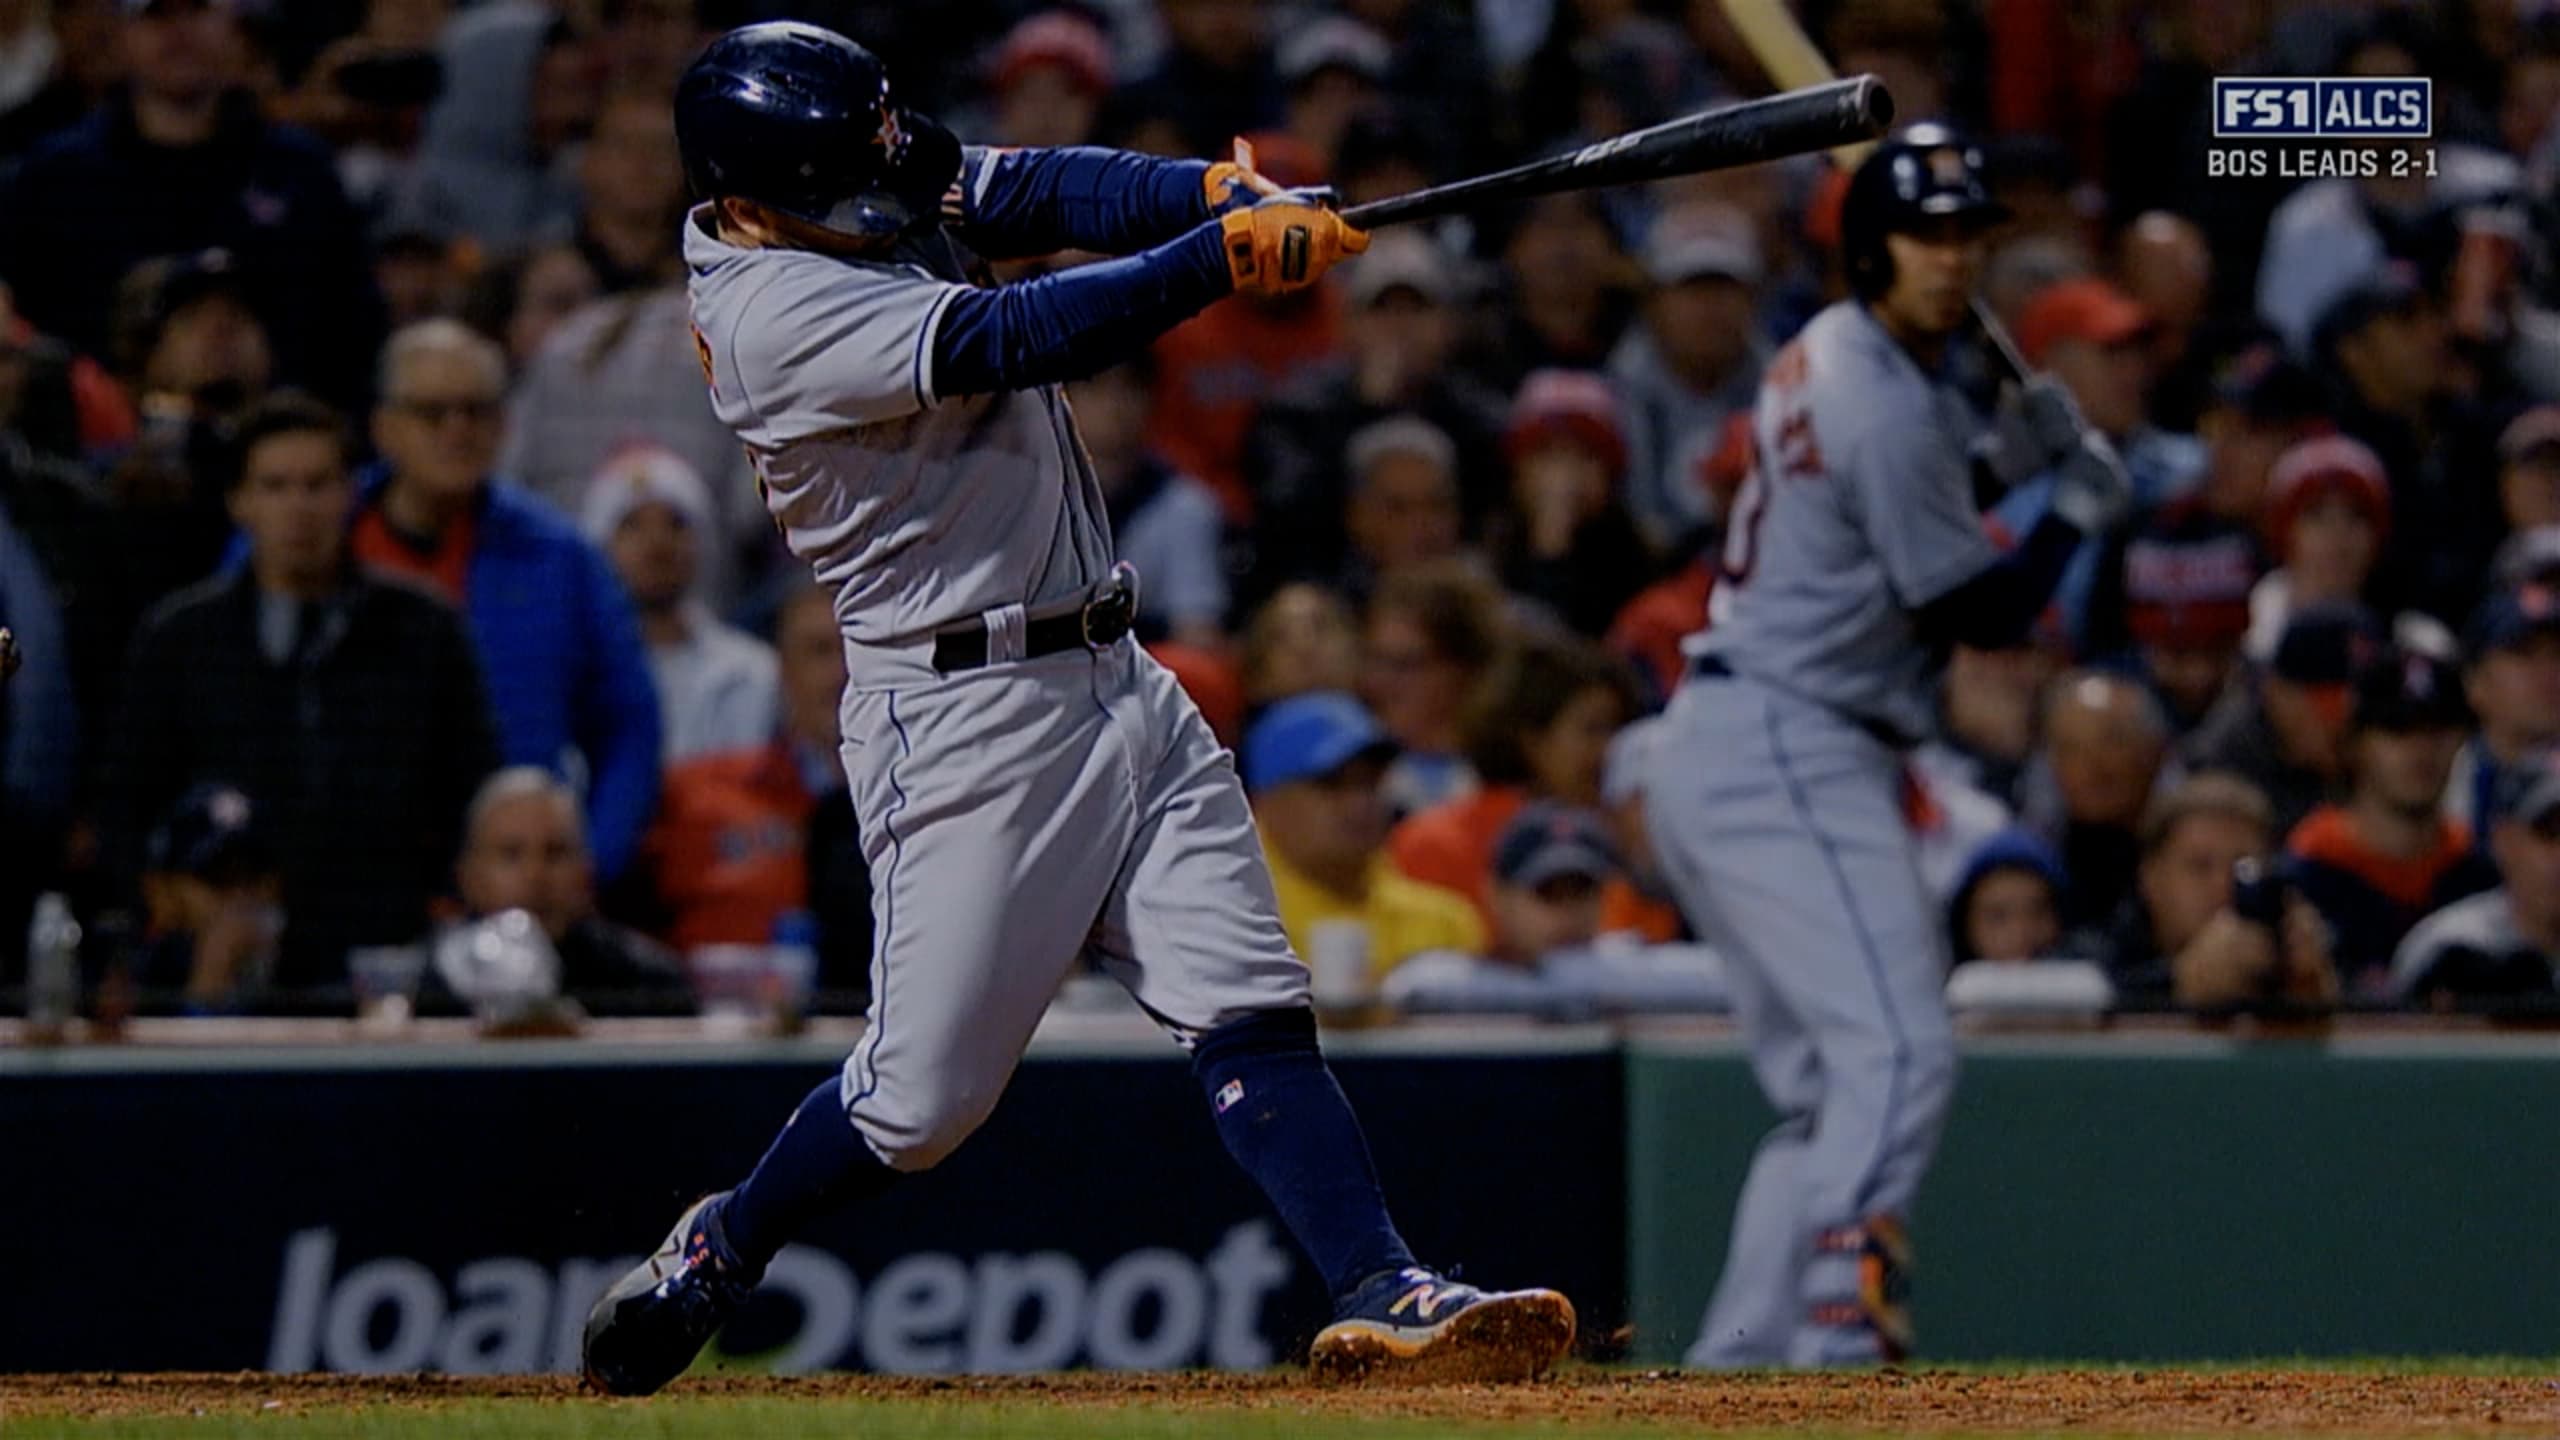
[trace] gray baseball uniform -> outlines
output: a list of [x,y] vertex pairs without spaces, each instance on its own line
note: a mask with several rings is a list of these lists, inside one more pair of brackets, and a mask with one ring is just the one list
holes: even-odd
[[1754,412],[1755,465],[1733,507],[1709,629],[1687,642],[1697,666],[1671,706],[1647,791],[1647,816],[1668,876],[1699,933],[1724,954],[1758,1081],[1783,1118],[1756,1151],[1738,1206],[1726,1266],[1688,1360],[1707,1367],[1873,1361],[1887,1349],[1878,1306],[1861,1297],[1869,1246],[1900,1246],[1900,1225],[1936,1144],[1956,1068],[1941,990],[1947,958],[1939,917],[1923,886],[1902,804],[1902,745],[1929,729],[1934,658],[1915,635],[1910,613],[1961,584],[1997,558],[1973,507],[1964,450],[1970,422],[1959,399],[1935,384],[1860,304],[1848,301],[1821,312],[1771,365]]
[[[876,939],[868,1031],[843,1070],[844,1095],[854,1126],[893,1168],[923,1169],[951,1151],[992,1109],[1041,1015],[1079,954],[1089,953],[1181,1041],[1259,1010],[1305,1004],[1306,976],[1283,935],[1260,847],[1232,762],[1169,672],[1129,641],[1022,661],[1025,622],[1078,607],[1112,568],[1104,499],[1057,387],[949,398],[934,393],[934,324],[965,282],[950,242],[937,232],[908,238],[880,264],[723,243],[698,211],[685,228],[693,311],[716,410],[749,447],[773,516],[793,549],[835,593],[851,676],[842,705],[843,757],[875,887]],[[936,631],[983,624],[994,664],[945,677],[929,663]]]

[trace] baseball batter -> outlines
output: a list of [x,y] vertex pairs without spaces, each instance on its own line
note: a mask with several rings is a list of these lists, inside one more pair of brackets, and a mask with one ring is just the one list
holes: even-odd
[[2006,556],[1989,543],[1972,500],[1969,410],[1937,377],[1949,341],[1966,320],[1986,228],[1998,218],[1973,150],[1940,126],[1916,126],[1885,142],[1855,173],[1843,204],[1843,245],[1854,296],[1819,313],[1770,365],[1756,404],[1754,467],[1733,505],[1708,629],[1685,643],[1692,664],[1656,746],[1647,817],[1668,876],[1694,926],[1725,958],[1758,1083],[1783,1118],[1754,1154],[1739,1201],[1725,1267],[1688,1360],[1707,1367],[1846,1364],[1897,1359],[1909,1349],[1903,1219],[1931,1157],[1953,1086],[1955,1059],[1942,992],[1948,950],[1900,805],[1903,755],[1932,722],[1932,686],[1949,644],[2013,644],[2041,609],[2074,548],[2120,510],[2126,486],[2116,459],[2049,380],[2025,387],[2019,419],[2060,479],[2052,514]]
[[[1554,1291],[1481,1292],[1417,1265],[1390,1220],[1358,1125],[1320,1056],[1304,968],[1288,947],[1235,767],[1169,673],[1128,639],[1137,577],[1114,562],[1104,500],[1057,383],[1125,359],[1221,296],[1301,289],[1367,242],[1314,194],[1281,193],[1247,169],[1087,149],[994,151],[963,147],[932,121],[897,107],[876,58],[835,32],[785,21],[736,30],[713,44],[680,83],[679,142],[699,205],[683,229],[695,326],[715,409],[747,445],[776,523],[834,596],[851,675],[841,706],[842,756],[875,885],[876,944],[867,1032],[839,1074],[810,1093],[747,1180],[686,1210],[660,1251],[615,1284],[589,1317],[584,1370],[605,1392],[648,1394],[678,1375],[748,1296],[772,1255],[812,1218],[941,1161],[989,1115],[1069,966],[1089,954],[1188,1050],[1225,1145],[1264,1190],[1322,1273],[1338,1312],[1313,1345],[1318,1370],[1518,1378],[1546,1368],[1571,1342],[1572,1307]],[[1013,285],[973,285],[970,256],[1038,255],[1071,248],[1124,257]]]

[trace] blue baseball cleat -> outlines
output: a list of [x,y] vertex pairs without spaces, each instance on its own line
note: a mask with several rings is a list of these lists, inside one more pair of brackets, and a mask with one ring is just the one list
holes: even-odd
[[1424,1267],[1382,1272],[1363,1283],[1311,1345],[1310,1369],[1319,1380],[1346,1381],[1369,1379],[1498,1382],[1530,1379],[1552,1366],[1569,1349],[1576,1332],[1576,1312],[1566,1296],[1548,1289],[1490,1292],[1456,1282]]
[[585,1330],[582,1362],[585,1381],[592,1388],[611,1396],[651,1395],[684,1373],[718,1330],[745,1306],[760,1277],[743,1274],[722,1233],[717,1205],[726,1192],[697,1201],[685,1211],[659,1249],[608,1289],[591,1310]]

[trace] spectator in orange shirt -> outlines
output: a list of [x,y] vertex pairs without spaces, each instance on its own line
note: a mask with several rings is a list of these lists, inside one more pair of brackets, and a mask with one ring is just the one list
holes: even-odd
[[[1465,894],[1476,904],[1491,929],[1490,886],[1492,856],[1501,831],[1533,800],[1549,800],[1585,810],[1603,805],[1602,777],[1610,739],[1636,715],[1636,695],[1632,679],[1621,665],[1589,642],[1543,635],[1523,645],[1505,668],[1487,702],[1468,722],[1468,754],[1485,788],[1401,821],[1389,839],[1389,854],[1406,875]],[[1623,893],[1603,901],[1615,916],[1631,913],[1635,898],[1620,878],[1608,888]]]
[[821,966],[818,989],[830,993],[860,988],[866,983],[871,935],[868,880],[849,826],[836,827],[838,849],[853,843],[852,856],[818,854],[819,812],[845,794],[839,759],[838,704],[845,681],[845,665],[829,592],[811,583],[795,590],[780,606],[776,633],[781,695],[781,728],[766,744],[698,756],[668,768],[659,817],[643,845],[643,859],[663,921],[658,933],[682,951],[717,943],[766,944],[784,916],[806,909],[817,912]]
[[2497,885],[2497,873],[2462,825],[2444,816],[2440,799],[2471,722],[2457,668],[2448,660],[2415,651],[2389,651],[2358,676],[2344,751],[2351,785],[2345,802],[2317,808],[2295,828],[2287,842],[2296,887],[2326,920],[2333,937],[2333,959],[2347,993],[2377,999],[2389,997],[2393,952],[2421,918],[2455,901]]

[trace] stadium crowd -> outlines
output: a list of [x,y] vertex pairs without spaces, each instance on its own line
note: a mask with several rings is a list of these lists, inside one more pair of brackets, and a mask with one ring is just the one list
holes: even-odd
[[[87,980],[200,1011],[345,1004],[351,955],[508,910],[535,916],[582,999],[681,1010],[702,948],[814,935],[821,991],[860,1006],[872,924],[862,849],[835,755],[841,655],[828,598],[779,547],[743,454],[710,412],[685,311],[671,85],[708,37],[767,10],[735,0],[0,0],[0,611],[25,665],[0,693],[0,989],[22,998],[38,895],[59,892],[84,923]],[[2528,0],[2310,4],[2276,0],[1836,0],[1806,15],[1841,70],[1883,75],[1906,118],[1951,117],[1982,137],[2009,222],[1987,260],[1985,298],[2129,461],[2136,519],[2084,552],[2028,645],[1950,658],[1940,738],[1911,755],[1907,807],[1959,961],[2090,960],[2130,1005],[2449,1007],[2560,992],[2560,531],[2560,10]],[[1294,940],[1352,921],[1371,971],[1414,1007],[1686,1006],[1714,987],[1670,960],[1689,937],[1650,866],[1641,791],[1650,727],[1707,615],[1761,371],[1802,321],[1837,296],[1839,174],[1816,156],[1628,190],[1578,193],[1392,233],[1313,291],[1217,305],[1134,363],[1067,388],[1144,599],[1140,631],[1238,753]],[[1707,0],[1439,0],[808,3],[790,6],[883,52],[906,97],[976,141],[1222,156],[1244,135],[1272,177],[1369,199],[1605,137],[1769,85]],[[2433,75],[2431,161],[2362,179],[2207,178],[2213,74]],[[1985,525],[2021,535],[2046,501],[2041,477],[1998,475],[1994,372],[1959,364],[1983,414]]]

